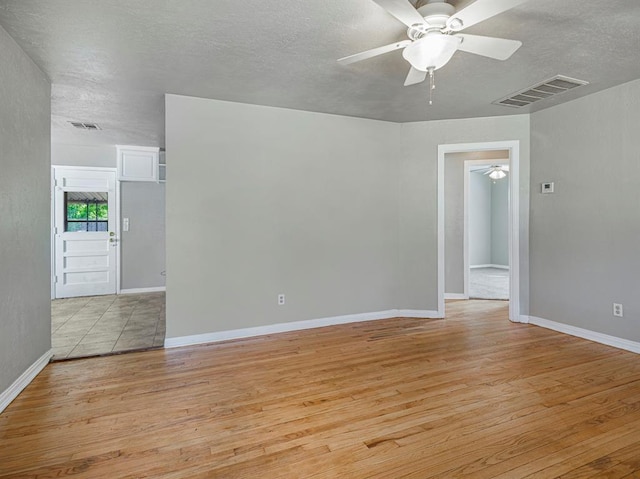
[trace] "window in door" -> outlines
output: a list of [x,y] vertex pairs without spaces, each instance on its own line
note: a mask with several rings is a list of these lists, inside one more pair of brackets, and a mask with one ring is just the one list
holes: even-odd
[[108,231],[108,192],[65,192],[65,232],[97,232]]

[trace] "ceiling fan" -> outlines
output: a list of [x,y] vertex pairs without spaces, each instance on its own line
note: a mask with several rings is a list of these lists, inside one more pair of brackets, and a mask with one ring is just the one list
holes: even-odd
[[501,179],[507,176],[505,172],[509,172],[509,165],[492,165],[486,168],[480,168],[473,171],[480,172],[484,171],[483,175],[489,175],[490,179],[496,180]]
[[406,86],[423,82],[429,74],[432,90],[434,86],[434,71],[444,66],[452,57],[455,52],[459,50],[500,60],[506,60],[523,44],[519,41],[499,38],[456,33],[523,3],[528,0],[478,0],[456,12],[455,7],[444,0],[419,0],[417,9],[406,0],[372,0],[410,28],[406,31],[409,39],[341,58],[337,62],[346,65],[403,48],[402,56],[412,65],[404,84]]

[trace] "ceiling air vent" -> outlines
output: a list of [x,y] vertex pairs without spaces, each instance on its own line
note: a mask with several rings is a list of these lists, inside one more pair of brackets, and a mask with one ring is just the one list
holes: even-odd
[[501,99],[494,101],[493,104],[501,105],[516,108],[524,107],[533,103],[587,84],[589,82],[566,77],[558,74],[557,76],[509,95]]
[[101,129],[97,124],[93,123],[78,122],[70,121],[71,125],[78,129],[89,130],[99,130]]

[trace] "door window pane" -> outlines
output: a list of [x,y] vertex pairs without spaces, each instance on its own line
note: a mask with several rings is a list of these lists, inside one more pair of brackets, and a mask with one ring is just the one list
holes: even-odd
[[65,232],[85,232],[108,231],[108,193],[104,192],[65,192]]

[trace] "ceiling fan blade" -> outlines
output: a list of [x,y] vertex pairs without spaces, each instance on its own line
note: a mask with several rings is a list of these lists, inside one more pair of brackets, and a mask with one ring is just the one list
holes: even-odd
[[502,165],[501,168],[503,171],[507,171],[508,173],[509,169],[509,165]]
[[452,15],[447,21],[447,27],[456,32],[469,27],[517,6],[529,0],[476,0],[475,2]]
[[462,37],[462,41],[457,49],[459,50],[499,60],[507,60],[522,44],[522,42],[513,40],[465,34],[457,34],[456,37]]
[[483,173],[483,175],[487,175],[491,173],[492,171],[493,173],[493,168],[489,168],[488,170]]
[[404,86],[414,85],[423,82],[426,78],[427,72],[416,69],[413,67],[411,67],[404,83]]
[[372,0],[400,21],[409,27],[418,24],[424,24],[426,23],[424,19],[416,9],[406,0]]
[[412,40],[404,40],[399,42],[376,48],[352,55],[341,58],[337,60],[340,63],[345,65],[353,63],[367,59],[390,52],[398,49],[403,48],[412,43]]

